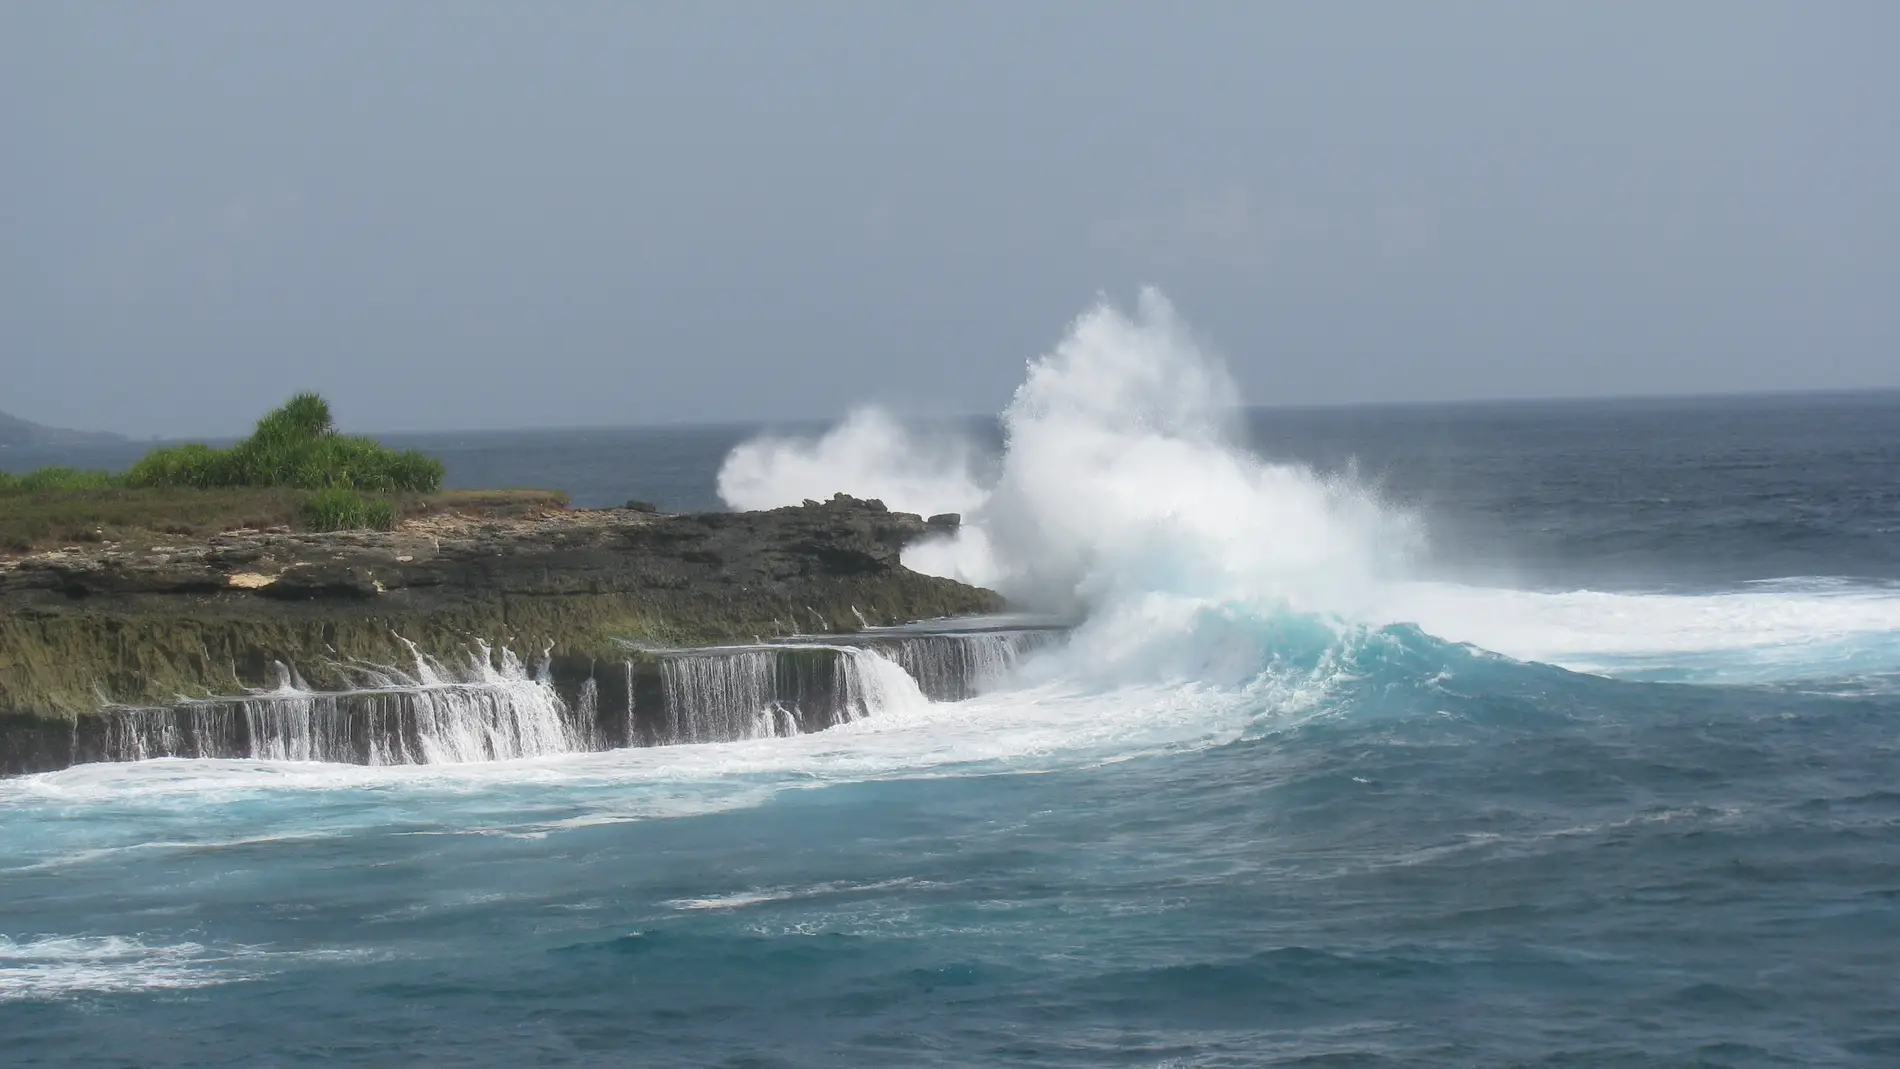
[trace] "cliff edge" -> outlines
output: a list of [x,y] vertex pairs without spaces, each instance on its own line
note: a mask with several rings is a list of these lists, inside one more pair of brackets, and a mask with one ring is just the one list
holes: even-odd
[[758,512],[667,515],[631,510],[554,510],[511,520],[442,515],[410,519],[391,532],[294,533],[283,529],[234,531],[205,539],[132,549],[105,543],[0,559],[0,765],[5,765],[9,734],[39,733],[102,708],[164,704],[272,686],[280,663],[315,687],[346,688],[352,665],[409,663],[417,653],[460,658],[477,642],[577,666],[615,655],[626,641],[687,646],[998,611],[1002,600],[992,592],[910,571],[899,561],[902,549],[917,540],[953,530],[954,517],[923,518],[841,495],[830,501]]

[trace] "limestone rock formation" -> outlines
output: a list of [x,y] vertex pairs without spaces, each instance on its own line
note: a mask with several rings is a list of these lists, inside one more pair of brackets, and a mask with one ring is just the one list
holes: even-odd
[[841,495],[829,501],[759,512],[668,515],[636,510],[560,510],[534,518],[501,520],[440,516],[409,521],[393,532],[293,533],[286,530],[232,532],[205,541],[131,551],[107,543],[0,560],[0,770],[22,766],[8,759],[9,742],[112,706],[159,704],[269,687],[281,663],[316,687],[347,687],[352,665],[404,663],[415,652],[460,659],[474,642],[544,655],[558,666],[582,666],[617,654],[627,641],[681,646],[801,633],[853,631],[862,626],[997,611],[1002,601],[991,592],[910,571],[899,560],[906,544],[947,531],[945,525]]

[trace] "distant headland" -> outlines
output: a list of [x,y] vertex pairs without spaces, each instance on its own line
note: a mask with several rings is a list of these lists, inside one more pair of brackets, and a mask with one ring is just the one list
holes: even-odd
[[72,430],[42,425],[0,411],[0,448],[38,446],[36,447],[111,443],[127,441],[126,437],[116,433]]

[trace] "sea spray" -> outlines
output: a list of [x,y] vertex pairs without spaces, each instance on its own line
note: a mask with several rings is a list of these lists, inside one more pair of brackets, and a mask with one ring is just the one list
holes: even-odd
[[[1281,613],[1351,620],[1373,615],[1387,585],[1402,575],[1422,539],[1416,521],[1352,479],[1261,459],[1240,445],[1240,394],[1223,364],[1200,346],[1159,291],[1145,290],[1131,315],[1104,301],[1080,316],[1054,350],[1034,362],[1001,418],[1005,445],[989,480],[973,492],[971,448],[905,452],[909,440],[887,416],[859,413],[818,441],[760,440],[735,449],[721,475],[721,490],[735,507],[778,505],[829,492],[879,493],[908,510],[960,510],[966,520],[956,536],[911,548],[904,560],[913,568],[993,587],[1023,608],[1088,616],[1076,640],[1115,660],[1135,656],[1153,633],[1198,628],[1210,607],[1268,618]],[[1192,670],[1183,663],[1153,665],[1163,675]]]
[[829,498],[839,489],[849,487],[856,496],[879,499],[893,509],[924,514],[967,511],[977,508],[987,496],[978,474],[980,450],[965,438],[951,433],[931,435],[909,429],[878,408],[860,408],[819,439],[768,436],[743,443],[731,452],[717,475],[720,498],[736,509],[760,509]]
[[1344,639],[1361,627],[1411,623],[1445,639],[1601,674],[1687,681],[1767,682],[1835,675],[1884,678],[1900,667],[1900,598],[1892,587],[1813,579],[1707,593],[1506,590],[1430,580],[1421,570],[1423,524],[1354,477],[1263,460],[1240,445],[1239,393],[1223,366],[1198,343],[1159,293],[1146,291],[1131,315],[1103,302],[1080,316],[1054,350],[1029,364],[1026,378],[1001,416],[1004,450],[987,464],[973,442],[959,447],[911,433],[886,414],[863,410],[817,440],[760,439],[733,450],[719,484],[731,505],[774,506],[834,492],[875,493],[909,512],[959,511],[965,520],[957,535],[911,546],[903,558],[914,569],[994,587],[1021,607],[1087,618],[1045,677],[1067,673],[1099,685],[1157,678],[1242,681],[1311,660],[1313,641]]

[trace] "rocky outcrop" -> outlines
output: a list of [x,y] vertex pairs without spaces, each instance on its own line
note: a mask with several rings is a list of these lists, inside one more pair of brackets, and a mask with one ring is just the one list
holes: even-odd
[[639,510],[557,510],[535,518],[500,520],[426,516],[387,533],[300,534],[282,530],[233,532],[198,543],[130,549],[108,543],[0,561],[0,772],[45,764],[23,756],[52,747],[99,709],[156,705],[271,687],[282,663],[315,688],[349,687],[354,666],[409,663],[416,653],[461,660],[475,643],[521,651],[573,669],[619,656],[627,641],[673,646],[852,630],[869,625],[996,611],[1001,601],[990,592],[909,571],[898,559],[906,544],[955,528],[953,517],[922,518],[842,496],[827,502],[760,512],[665,515]]
[[740,592],[764,598],[801,596],[812,581],[900,575],[900,551],[917,538],[957,526],[953,516],[921,518],[841,495],[829,502],[758,512],[667,515],[635,510],[563,510],[524,520],[482,520],[451,516],[410,521],[397,531],[297,534],[281,531],[234,531],[198,544],[123,551],[114,546],[82,547],[0,561],[0,601],[10,607],[81,604],[90,598],[153,595],[230,595],[233,605],[252,595],[274,600],[383,597],[397,604],[511,594],[534,595],[675,590]]

